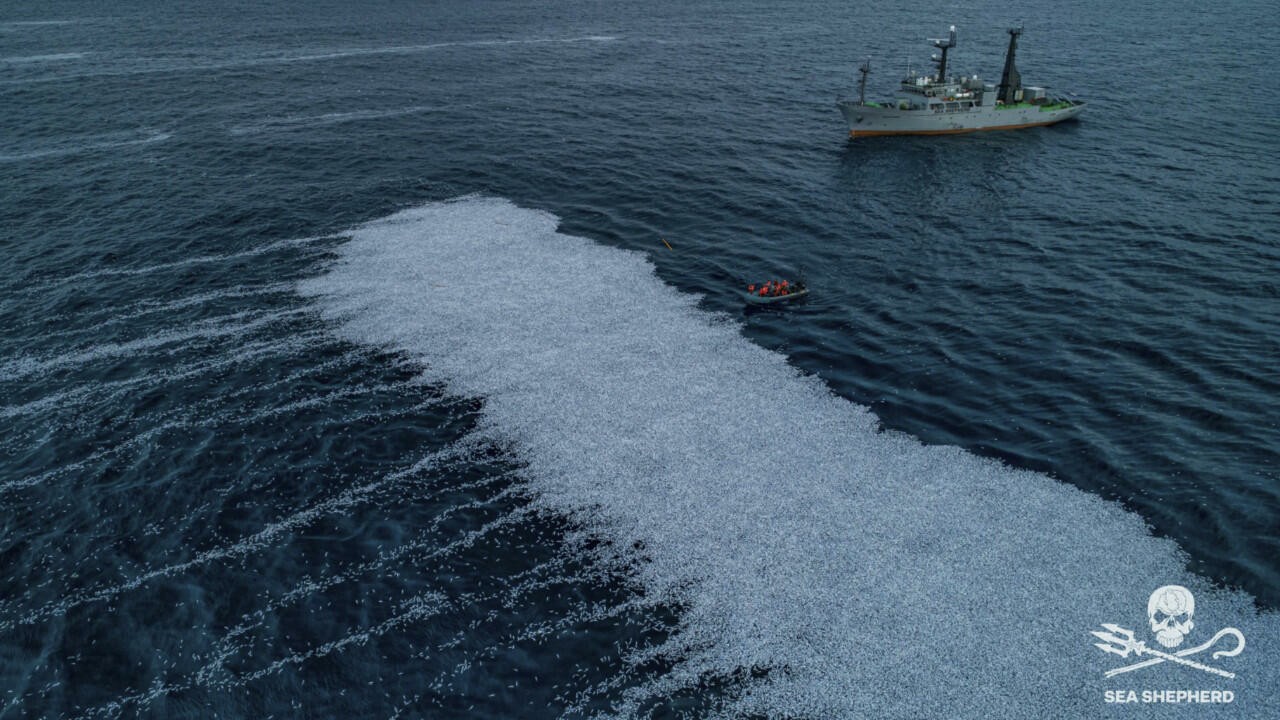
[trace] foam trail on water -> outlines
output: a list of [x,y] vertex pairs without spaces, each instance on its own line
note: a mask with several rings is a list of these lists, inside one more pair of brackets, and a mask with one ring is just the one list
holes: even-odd
[[605,42],[616,40],[615,36],[586,36],[566,38],[535,38],[523,39],[456,41],[414,45],[367,48],[356,48],[320,53],[272,58],[265,58],[259,61],[265,64],[319,61],[371,55],[384,55],[413,54],[448,48],[460,48],[523,45]]
[[[226,648],[251,631],[261,626],[264,619],[284,608],[304,599],[377,571],[386,571],[389,564],[410,557],[418,564],[448,556],[469,547],[488,533],[526,520],[530,513],[525,509],[513,511],[487,524],[475,532],[467,532],[458,539],[441,546],[437,532],[442,524],[460,514],[489,506],[501,501],[520,496],[521,490],[515,487],[508,487],[492,496],[453,506],[443,511],[426,525],[414,539],[389,551],[383,551],[373,560],[358,564],[333,575],[316,578],[306,578],[291,590],[242,618],[241,623],[230,629],[216,645],[220,648]],[[495,483],[510,480],[505,474],[456,486],[450,490],[478,490]]]
[[0,63],[11,64],[24,64],[58,62],[63,62],[82,59],[86,54],[82,52],[70,52],[68,53],[61,53],[26,56],[12,56],[0,58]]
[[42,20],[38,21],[14,21],[0,22],[0,33],[10,33],[35,30],[78,23],[78,20]]
[[332,125],[368,120],[392,118],[439,111],[450,108],[431,106],[413,106],[403,108],[384,110],[371,110],[339,112],[305,116],[291,116],[266,119],[255,123],[233,126],[227,131],[232,135],[245,135],[303,129],[319,126]]
[[265,667],[228,680],[212,682],[205,675],[198,675],[173,684],[156,683],[143,692],[124,696],[78,715],[76,719],[98,717],[118,717],[126,708],[135,707],[140,709],[165,696],[188,690],[199,685],[211,685],[221,690],[232,689],[277,673],[291,665],[301,665],[312,659],[326,656],[355,645],[363,645],[378,637],[439,614],[449,606],[449,599],[441,593],[430,591],[400,602],[400,612],[372,627],[354,632],[342,638],[282,658]]
[[[301,410],[323,407],[344,399],[411,387],[409,383],[368,387],[358,386],[336,391],[320,396],[291,402],[281,406],[252,413],[221,412],[201,415],[192,413],[189,417],[160,423],[111,447],[97,451],[75,462],[60,466],[36,475],[20,479],[0,482],[0,498],[8,493],[40,485],[52,479],[80,471],[108,458],[122,455],[134,449],[145,447],[153,440],[169,432],[205,427],[215,427],[220,424],[230,422],[249,424],[293,414]],[[392,417],[422,410],[432,404],[428,401],[408,408],[398,413],[380,410],[344,415],[340,422],[347,423],[371,417]],[[319,428],[327,427],[329,423],[320,423]],[[250,390],[261,390],[258,385]],[[241,395],[243,391],[231,395]]]
[[[62,412],[75,409],[87,400],[119,397],[137,388],[155,388],[230,367],[246,364],[270,357],[285,357],[321,347],[325,338],[313,333],[302,333],[283,340],[269,340],[243,344],[233,353],[214,360],[192,363],[169,371],[148,373],[127,380],[87,383],[62,392],[54,393],[22,404],[0,407],[0,419],[45,412]],[[321,371],[356,357],[360,353],[351,353],[304,370],[283,380],[256,386],[251,386],[187,405],[184,410],[191,415],[187,421],[172,424],[168,427],[189,427],[221,421],[220,416],[202,412],[204,408],[215,406],[243,395],[275,387],[302,375]],[[0,496],[8,489],[29,486],[83,467],[99,458],[117,453],[135,442],[130,441],[109,450],[100,451],[71,465],[53,469],[25,481],[0,483]],[[28,435],[9,435],[0,440],[0,448],[23,446],[33,441],[31,435],[41,432],[33,428]],[[148,418],[150,422],[163,421],[178,411],[152,413]]]
[[78,22],[77,20],[31,20],[29,21],[11,21],[0,23],[0,27],[36,27],[66,25]]
[[103,269],[84,272],[33,284],[37,288],[49,288],[82,281],[106,277],[137,276],[183,269],[203,264],[229,262],[309,245],[324,240],[335,239],[338,235],[327,235],[290,239],[272,242],[250,250],[222,255],[199,256],[182,260],[140,267]]
[[139,145],[148,145],[165,141],[173,137],[170,133],[154,131],[143,133],[112,133],[86,138],[76,138],[38,149],[13,152],[0,152],[0,162],[20,162],[52,157],[72,155],[114,148]]
[[69,73],[42,77],[0,81],[0,85],[8,85],[71,81],[95,77],[166,73],[200,72],[339,60],[356,57],[405,55],[430,52],[439,50],[512,46],[596,43],[610,42],[620,38],[614,36],[589,36],[557,38],[498,39],[443,42],[411,45],[336,49],[328,51],[286,55],[266,55],[190,64],[144,64],[138,67],[80,73]]
[[266,547],[275,539],[309,525],[320,518],[345,511],[372,501],[379,495],[385,493],[396,484],[430,470],[444,460],[457,457],[468,446],[461,444],[455,448],[430,454],[408,467],[375,480],[345,489],[334,496],[310,505],[266,526],[257,532],[229,544],[204,551],[185,561],[156,568],[140,573],[122,583],[80,591],[24,616],[0,621],[0,633],[62,615],[70,610],[87,604],[106,602],[155,580],[182,574],[207,563],[237,558]]
[[[719,709],[725,715],[832,717],[1052,717],[1105,714],[1103,672],[1124,663],[1094,647],[1088,632],[1109,621],[1144,632],[1147,597],[1161,584],[1183,584],[1197,593],[1197,628],[1238,627],[1250,638],[1246,653],[1220,662],[1236,672],[1234,716],[1280,716],[1280,624],[1274,614],[1257,615],[1247,595],[1217,590],[1185,570],[1185,557],[1173,542],[1152,537],[1141,517],[1044,475],[1014,469],[951,447],[930,447],[902,434],[880,431],[876,417],[742,337],[736,324],[696,309],[697,300],[662,283],[645,257],[558,233],[556,217],[499,200],[473,197],[411,209],[357,228],[325,274],[299,283],[344,339],[403,352],[422,364],[424,378],[460,396],[485,398],[480,433],[517,449],[538,504],[570,515],[615,541],[621,560],[631,561],[649,596],[682,608],[680,631],[668,647],[675,668],[663,678],[625,692],[614,709],[623,717],[643,713],[646,700],[717,678],[735,678]],[[1127,717],[1168,710],[1167,706],[1125,707]],[[1181,681],[1221,688],[1211,676],[1175,676]],[[762,678],[737,671],[767,667]]]
[[[505,608],[511,608],[523,594],[541,585],[538,576],[563,568],[563,557],[541,564],[510,578],[512,583],[491,591],[465,593],[451,598],[433,590],[408,600],[396,599],[399,612],[370,628],[358,629],[337,640],[321,644],[301,652],[289,652],[283,657],[255,670],[233,672],[227,665],[248,643],[252,631],[263,626],[263,620],[297,600],[320,596],[324,591],[425,549],[431,550],[414,559],[419,562],[434,561],[462,550],[491,534],[526,521],[532,514],[531,508],[524,504],[479,527],[465,532],[443,546],[433,532],[431,543],[422,539],[380,554],[375,560],[349,568],[335,575],[317,579],[307,578],[283,596],[245,616],[244,621],[227,632],[204,658],[207,662],[196,672],[176,682],[153,685],[144,691],[120,697],[79,717],[114,715],[127,706],[144,707],[160,697],[202,686],[228,690],[260,680],[289,666],[301,664],[367,641],[434,614],[460,610],[501,597]],[[429,531],[434,531],[453,514],[522,497],[522,489],[509,487],[488,498],[448,509],[430,523]],[[505,478],[499,475],[463,487],[480,487]],[[424,599],[431,600],[431,611],[422,605]],[[413,467],[421,469],[424,463],[420,462]],[[268,622],[268,634],[274,630]]]
[[110,327],[120,325],[139,318],[158,313],[168,313],[221,300],[273,294],[285,291],[292,292],[294,284],[288,281],[260,286],[241,286],[199,294],[169,301],[143,300],[123,310],[116,306],[93,313],[66,313],[54,315],[45,315],[22,323],[19,327],[45,326],[66,324],[71,320],[83,320],[87,318],[101,318],[96,324],[49,332],[33,338],[31,342],[37,344],[60,337],[77,336],[93,336]]
[[141,339],[118,343],[108,343],[92,346],[51,357],[22,357],[0,364],[0,380],[16,380],[94,361],[123,356],[129,356],[163,347],[194,340],[211,340],[229,336],[244,335],[263,327],[294,319],[304,314],[306,310],[285,310],[261,314],[252,317],[245,322],[233,322],[252,314],[246,312],[193,324],[191,330],[176,330],[163,332]]

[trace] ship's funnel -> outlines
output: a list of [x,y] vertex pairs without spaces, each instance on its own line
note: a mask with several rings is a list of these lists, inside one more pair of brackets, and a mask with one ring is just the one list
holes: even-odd
[[1008,29],[1010,39],[1001,80],[996,97],[1000,102],[1009,103],[1017,102],[1017,95],[1022,89],[1020,75],[1016,68],[1015,59],[1017,47],[1017,40],[1024,29],[1020,27]]

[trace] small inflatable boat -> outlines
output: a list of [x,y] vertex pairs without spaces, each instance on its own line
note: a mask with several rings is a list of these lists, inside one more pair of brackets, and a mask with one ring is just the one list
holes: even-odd
[[773,304],[793,300],[808,294],[809,290],[804,284],[798,282],[781,284],[769,282],[762,285],[749,285],[747,291],[744,295],[747,302],[754,304]]

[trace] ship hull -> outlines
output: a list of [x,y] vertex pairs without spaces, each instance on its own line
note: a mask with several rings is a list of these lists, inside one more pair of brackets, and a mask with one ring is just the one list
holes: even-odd
[[979,107],[963,112],[934,112],[930,110],[902,110],[894,108],[860,104],[850,101],[841,101],[838,105],[850,125],[850,137],[865,137],[895,135],[932,135],[955,134],[995,130],[1007,130],[1050,125],[1074,118],[1084,110],[1085,103],[1074,103],[1063,106],[1025,105],[1009,107]]

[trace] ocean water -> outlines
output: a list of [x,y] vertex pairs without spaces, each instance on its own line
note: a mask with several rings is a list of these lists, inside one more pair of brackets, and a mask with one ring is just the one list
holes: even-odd
[[[1238,87],[1266,65],[1280,22],[1266,4],[875,3],[433,3],[5,4],[0,10],[0,428],[0,717],[1065,717],[1203,715],[1203,705],[1107,704],[1105,689],[1229,689],[1236,696],[1217,716],[1280,716],[1280,376],[1280,174],[1271,159],[1280,123],[1265,97]],[[930,38],[958,25],[955,71],[998,75],[1007,25],[1023,22],[1022,76],[1090,101],[1080,122],[1010,134],[850,141],[833,99],[852,87],[857,62],[872,57],[871,95],[887,95],[909,59],[923,68]],[[1092,646],[1104,621],[1146,633],[1148,595],[1169,583],[1195,592],[1195,644],[1230,625],[1249,638],[1240,656],[1200,660],[1235,672],[1233,680],[1170,664],[1105,679],[1123,661]],[[805,276],[814,293],[786,309],[747,309],[738,292],[748,280]]]

